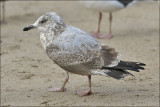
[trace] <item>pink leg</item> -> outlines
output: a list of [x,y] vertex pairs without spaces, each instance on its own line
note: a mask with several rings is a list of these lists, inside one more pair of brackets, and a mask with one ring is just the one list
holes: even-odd
[[96,37],[100,39],[105,39],[106,38],[108,39],[112,38],[111,32],[112,33],[111,29],[112,25],[112,13],[110,11],[109,16],[109,33],[106,35],[100,35]]
[[61,88],[52,88],[47,91],[51,92],[62,92],[66,90],[65,86],[69,79],[69,74],[70,73],[66,72],[66,77],[64,82]]
[[0,23],[2,24],[6,24],[5,19],[5,1],[3,1],[2,4],[2,21]]
[[102,13],[100,11],[99,13],[99,18],[97,31],[94,33],[90,35],[94,37],[95,37],[95,38],[99,36],[100,30],[100,26],[102,17]]
[[84,96],[88,95],[92,93],[91,88],[91,75],[88,75],[89,83],[89,90],[82,92],[78,92],[77,94],[82,97],[83,96]]
[[110,20],[109,27],[109,34],[108,34],[110,38],[112,37],[111,32],[112,34],[112,13],[110,11],[109,15],[110,13],[109,22]]

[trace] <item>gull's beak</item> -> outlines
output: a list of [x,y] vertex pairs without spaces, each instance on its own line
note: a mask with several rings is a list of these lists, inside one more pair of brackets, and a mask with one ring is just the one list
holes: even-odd
[[23,31],[27,31],[32,29],[37,27],[33,25],[29,25],[29,26],[24,27]]

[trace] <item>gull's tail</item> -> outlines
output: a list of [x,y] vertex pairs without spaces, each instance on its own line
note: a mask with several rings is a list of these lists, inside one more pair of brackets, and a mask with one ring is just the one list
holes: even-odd
[[108,71],[103,73],[106,73],[106,75],[110,76],[116,79],[122,79],[127,75],[132,75],[132,76],[134,75],[129,72],[126,70],[136,71],[134,72],[139,72],[139,70],[144,70],[144,67],[141,67],[146,65],[144,63],[134,62],[124,61],[120,61],[117,66],[111,67],[102,67],[102,69],[106,69]]

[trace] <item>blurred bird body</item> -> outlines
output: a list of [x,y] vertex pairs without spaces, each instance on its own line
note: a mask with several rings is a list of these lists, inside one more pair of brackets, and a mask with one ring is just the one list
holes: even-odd
[[95,1],[79,1],[88,8],[94,10],[98,12],[114,12],[124,8],[129,5],[129,4],[133,2],[133,0],[130,0],[130,3],[129,1],[127,5],[127,3],[125,4],[122,3],[117,0],[110,0],[106,1],[108,0],[104,1],[97,0]]

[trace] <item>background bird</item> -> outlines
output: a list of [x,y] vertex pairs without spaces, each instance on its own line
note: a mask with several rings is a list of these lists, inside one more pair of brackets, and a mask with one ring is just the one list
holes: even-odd
[[64,83],[62,87],[60,88],[53,88],[48,91],[65,91],[65,86],[69,78],[69,72],[71,73],[88,76],[89,82],[89,88],[87,91],[81,92],[78,93],[79,96],[84,96],[92,93],[91,86],[91,75],[99,75],[108,76],[120,80],[118,79],[123,79],[125,76],[130,75],[134,76],[126,70],[129,70],[139,72],[139,69],[145,69],[141,66],[145,66],[145,64],[137,62],[133,62],[123,61],[119,59],[119,53],[115,51],[115,49],[107,46],[103,46],[97,41],[92,37],[83,31],[79,29],[72,26],[66,25],[63,21],[56,13],[52,12],[49,12],[44,15],[41,16],[35,23],[25,27],[22,31],[27,31],[32,29],[37,28],[40,30],[40,38],[42,45],[46,52],[49,58],[63,69],[66,70],[66,78]]
[[[113,18],[112,13],[116,11],[120,10],[129,6],[135,3],[136,2],[140,1],[138,0],[96,0],[92,1],[80,1],[80,3],[84,5],[86,7],[92,10],[99,12],[99,14],[98,27],[96,32],[90,35],[96,38],[101,38],[99,39],[108,38],[112,38],[112,20]],[[109,33],[105,35],[101,35],[100,32],[100,27],[102,16],[102,12],[108,12],[109,14]],[[157,1],[155,0],[139,0],[142,1]]]

